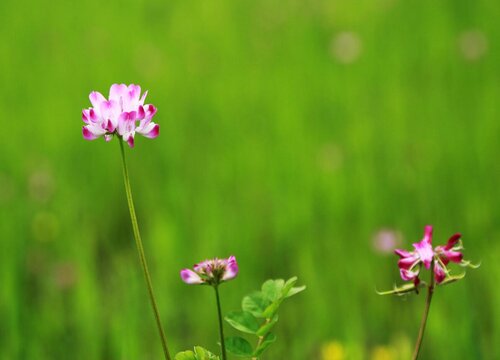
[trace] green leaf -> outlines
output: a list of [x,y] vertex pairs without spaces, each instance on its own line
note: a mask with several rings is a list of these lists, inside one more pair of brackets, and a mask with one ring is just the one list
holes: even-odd
[[195,346],[195,350],[196,360],[219,360],[219,357],[215,355],[207,350],[199,346]]
[[272,319],[268,319],[259,329],[256,334],[259,336],[265,336],[278,321],[279,318],[277,313],[276,313]]
[[455,282],[464,278],[465,276],[465,271],[464,273],[457,275],[452,276],[452,275],[447,276],[444,280],[444,281],[437,285],[441,286],[449,284]]
[[275,280],[267,280],[262,286],[262,292],[267,299],[269,299],[269,301],[273,302],[279,299],[282,295],[282,291],[285,284],[285,281],[282,279],[279,279]]
[[264,318],[263,313],[267,307],[271,303],[266,298],[262,292],[258,291],[244,297],[242,301],[242,307],[243,311],[249,312],[253,315],[258,318]]
[[480,263],[476,264],[471,263],[471,262],[466,260],[462,260],[460,264],[459,265],[463,267],[468,267],[474,269],[475,269],[479,268],[481,264]]
[[257,320],[250,312],[244,311],[233,311],[226,315],[225,320],[232,326],[236,329],[243,332],[252,334],[256,334],[256,333],[259,328],[259,324]]
[[297,277],[293,277],[288,280],[287,280],[282,289],[282,293],[281,295],[282,297],[286,297],[286,296],[295,284],[297,282],[298,278]]
[[269,333],[264,339],[260,345],[259,345],[255,351],[254,350],[253,356],[256,357],[260,356],[271,344],[276,341],[276,337],[273,333]]
[[283,296],[286,298],[290,297],[306,289],[306,286],[294,287],[294,286],[297,281],[297,277],[293,277],[287,281],[283,289]]
[[189,350],[187,351],[180,352],[176,354],[174,359],[177,360],[197,360],[195,354],[193,353],[194,352]]
[[294,295],[304,290],[305,290],[305,286],[297,287],[293,287],[297,281],[297,277],[293,277],[285,282],[281,279],[275,280],[269,280],[264,283],[262,287],[262,291],[267,298],[273,302],[264,310],[262,315],[266,318],[272,318],[277,311],[282,301],[286,298]]
[[188,350],[189,351],[180,352],[176,354],[174,359],[177,360],[219,360],[219,357],[215,355],[207,350],[199,346],[194,346],[195,352]]
[[229,337],[225,339],[226,350],[234,355],[242,357],[251,357],[253,352],[252,347],[248,341],[240,337]]
[[297,294],[305,290],[306,288],[305,284],[304,286],[296,287],[292,287],[285,296],[287,298],[288,298]]
[[396,295],[400,296],[409,293],[414,292],[418,294],[418,288],[426,286],[425,282],[421,282],[417,287],[412,283],[406,284],[403,285],[398,287],[395,285],[393,290],[386,291],[382,292],[377,292],[377,294],[382,295]]

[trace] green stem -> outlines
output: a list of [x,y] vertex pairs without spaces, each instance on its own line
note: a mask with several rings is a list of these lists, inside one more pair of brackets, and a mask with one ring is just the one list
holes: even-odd
[[[264,339],[264,336],[259,336],[258,339],[257,346],[256,344],[256,349],[258,349],[261,345]],[[270,318],[266,318],[266,320],[262,326],[263,327],[267,325],[271,320]],[[258,357],[252,357],[252,360],[258,360]]]
[[167,345],[165,334],[162,326],[159,312],[155,297],[144,251],[142,242],[139,231],[137,219],[135,212],[131,190],[127,165],[126,164],[124,148],[122,139],[118,138],[122,157],[124,181],[125,185],[126,195],[130,212],[131,221],[135,240],[142,268],[148,291],[151,304],[153,310],[162,344],[162,346],[166,360],[171,360]]
[[222,360],[226,360],[227,358],[225,344],[223,328],[222,312],[221,309],[220,298],[219,294],[218,285],[215,285],[214,288],[215,289],[217,306],[218,314],[219,328],[221,344],[222,356]]
[[425,307],[417,340],[415,348],[412,359],[415,360],[418,358],[425,330],[428,316],[431,302],[434,290],[434,260],[431,264],[430,279],[430,284],[428,285],[427,292],[426,303]]

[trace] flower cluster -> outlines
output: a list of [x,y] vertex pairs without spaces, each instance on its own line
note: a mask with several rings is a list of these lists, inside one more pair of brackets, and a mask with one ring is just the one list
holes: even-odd
[[462,237],[459,233],[452,235],[449,239],[446,245],[438,246],[433,249],[432,244],[432,234],[433,230],[432,226],[426,226],[423,240],[413,244],[415,251],[410,252],[396,248],[395,252],[400,258],[398,264],[402,279],[406,281],[413,281],[416,287],[420,282],[419,275],[422,265],[428,270],[433,265],[434,278],[438,284],[442,283],[449,274],[447,267],[450,261],[465,266],[470,266],[469,262],[463,260],[463,254],[459,251],[463,249],[460,239]]
[[101,93],[94,91],[89,95],[92,107],[83,110],[82,115],[82,119],[87,125],[83,126],[83,137],[87,140],[93,140],[104,135],[105,141],[110,141],[115,134],[128,143],[130,147],[134,147],[134,137],[136,132],[148,138],[156,138],[159,134],[159,125],[151,121],[157,110],[156,107],[150,104],[144,104],[147,95],[147,91],[141,95],[141,89],[139,85],[113,84],[110,89],[108,101]]
[[195,265],[194,266],[193,270],[189,269],[185,269],[181,270],[180,274],[183,281],[188,284],[204,284],[216,286],[223,282],[230,280],[236,277],[238,273],[238,265],[234,256],[230,256],[228,259],[219,259],[217,258],[203,261]]

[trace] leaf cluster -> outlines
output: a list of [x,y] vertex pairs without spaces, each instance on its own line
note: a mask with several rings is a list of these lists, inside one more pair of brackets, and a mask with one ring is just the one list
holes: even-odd
[[219,356],[217,356],[213,354],[207,350],[199,346],[195,346],[193,351],[189,350],[177,353],[174,359],[177,360],[220,360]]
[[255,348],[245,338],[238,336],[229,337],[225,339],[227,351],[237,356],[256,359],[276,340],[276,336],[271,331],[279,319],[278,312],[280,306],[284,300],[305,290],[305,286],[294,287],[297,281],[297,276],[286,281],[282,279],[272,280],[268,280],[262,284],[261,291],[256,291],[244,297],[242,301],[242,310],[230,312],[225,319],[232,327],[246,334],[257,336]]

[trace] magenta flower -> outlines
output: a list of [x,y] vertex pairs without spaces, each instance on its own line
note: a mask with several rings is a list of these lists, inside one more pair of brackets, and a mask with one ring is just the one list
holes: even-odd
[[471,263],[463,261],[463,254],[459,251],[463,249],[460,241],[461,235],[457,233],[450,237],[446,245],[432,248],[432,226],[426,226],[424,237],[420,242],[413,244],[415,250],[410,252],[396,248],[395,252],[400,258],[398,264],[402,279],[406,281],[413,281],[416,287],[420,282],[419,275],[422,265],[429,270],[433,262],[433,270],[435,279],[438,284],[442,283],[449,273],[447,266],[450,261],[466,266]]
[[[413,281],[413,283],[407,284],[400,286],[394,286],[393,290],[378,292],[381,295],[403,295],[412,292],[419,293],[419,287],[427,287],[426,304],[414,352],[412,358],[417,359],[419,354],[426,325],[431,302],[436,285],[445,285],[464,279],[465,273],[453,276],[447,266],[451,261],[465,267],[477,268],[480,265],[474,265],[467,261],[463,260],[461,237],[459,233],[452,235],[445,245],[438,246],[433,249],[432,242],[433,228],[429,225],[425,227],[424,238],[419,242],[413,244],[415,251],[409,251],[397,249],[394,252],[401,258],[398,262],[401,278],[406,281]],[[422,266],[431,271],[429,283],[421,283],[419,277]]]
[[110,141],[115,134],[128,143],[130,147],[134,147],[134,142],[135,132],[149,138],[156,138],[159,134],[159,125],[151,121],[157,110],[156,107],[150,104],[144,104],[147,95],[147,91],[141,95],[141,89],[139,85],[113,84],[110,89],[108,101],[100,92],[93,91],[89,96],[92,107],[82,110],[82,119],[87,125],[83,126],[83,137],[87,140],[93,140],[104,135],[105,141]]
[[195,265],[194,266],[193,270],[189,269],[185,269],[181,270],[180,274],[183,281],[188,284],[205,284],[214,286],[218,286],[220,283],[234,279],[238,273],[238,265],[234,256],[231,256],[226,259],[219,259],[217,258],[203,261]]

